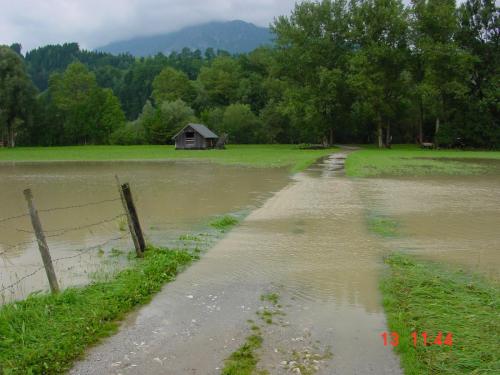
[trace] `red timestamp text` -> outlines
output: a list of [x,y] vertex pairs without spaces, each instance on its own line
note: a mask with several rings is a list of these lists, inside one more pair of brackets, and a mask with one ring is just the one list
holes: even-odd
[[[435,336],[431,336],[426,332],[421,332],[420,334],[416,332],[411,332],[411,341],[414,347],[417,347],[418,345],[429,346],[435,345],[442,346],[453,346],[453,334],[450,332],[444,334],[440,330]],[[379,335],[382,337],[384,346],[390,345],[394,347],[398,346],[400,342],[400,335],[396,332],[383,332]]]

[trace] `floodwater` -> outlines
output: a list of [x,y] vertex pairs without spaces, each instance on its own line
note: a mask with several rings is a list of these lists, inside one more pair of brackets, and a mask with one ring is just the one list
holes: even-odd
[[[80,251],[104,243],[103,249],[107,251],[112,247],[127,250],[133,248],[126,224],[115,178],[117,174],[121,181],[130,183],[143,229],[148,240],[157,245],[169,244],[171,240],[207,222],[211,216],[252,209],[289,182],[287,169],[265,169],[224,166],[208,163],[180,162],[144,162],[52,163],[36,163],[0,164],[0,289],[39,269],[42,264],[28,215],[8,221],[1,220],[27,213],[27,205],[22,191],[29,187],[33,192],[35,205],[39,211],[53,259],[73,257],[55,262],[56,273],[63,287],[87,282],[91,274],[98,269],[115,267],[118,260],[98,252],[97,247],[88,253]],[[20,283],[4,291],[3,300],[25,297],[31,291],[47,289],[45,272],[41,270]],[[67,206],[83,206],[66,209],[56,209]],[[99,204],[84,205],[104,201]]]
[[[383,244],[366,230],[363,203],[357,191],[358,182],[341,176],[337,171],[344,155],[336,154],[311,171],[296,175],[294,181],[273,196],[261,207],[255,210],[237,227],[230,232],[198,261],[166,287],[150,304],[129,318],[120,332],[89,352],[87,358],[74,367],[72,374],[219,374],[225,358],[240,346],[249,332],[249,319],[261,325],[264,344],[260,356],[259,368],[274,374],[290,374],[295,365],[289,365],[290,361],[301,363],[317,357],[317,362],[309,363],[318,374],[401,374],[398,360],[390,347],[384,347],[379,334],[387,329],[377,285],[379,274],[383,271],[382,257],[384,250]],[[260,296],[270,292],[278,292],[282,306],[274,324],[263,323],[256,314],[265,305]]]
[[[406,251],[425,258],[461,266],[473,271],[481,273],[494,280],[500,280],[500,173],[482,176],[436,177],[377,179],[364,180],[360,187],[368,212],[385,215],[400,224],[399,237],[389,241],[391,248]],[[500,162],[496,161],[496,170],[500,172]]]

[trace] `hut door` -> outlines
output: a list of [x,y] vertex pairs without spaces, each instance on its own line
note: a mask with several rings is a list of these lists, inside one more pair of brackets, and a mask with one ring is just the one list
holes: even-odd
[[188,131],[185,133],[185,137],[186,147],[193,147],[195,144],[195,133],[192,131]]

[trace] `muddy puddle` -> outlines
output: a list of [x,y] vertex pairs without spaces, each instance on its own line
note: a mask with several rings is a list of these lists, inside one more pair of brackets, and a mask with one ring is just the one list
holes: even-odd
[[368,179],[360,187],[368,212],[389,217],[399,223],[399,236],[388,241],[392,249],[399,249],[431,259],[463,266],[470,270],[479,272],[493,279],[500,280],[500,173],[481,176]]
[[[6,218],[25,214],[28,210],[22,191],[28,187],[32,189],[53,259],[73,257],[55,262],[56,271],[63,287],[86,282],[94,271],[114,268],[125,258],[108,254],[112,247],[127,250],[133,247],[128,233],[114,175],[118,175],[122,181],[130,183],[147,240],[158,245],[168,245],[181,234],[203,226],[211,217],[237,211],[244,211],[256,207],[274,192],[279,190],[289,182],[287,169],[262,169],[189,162],[128,162],[106,163],[64,163],[15,164],[0,164],[0,289],[39,269],[41,261],[28,216],[2,222]],[[23,297],[33,291],[47,288],[46,275],[41,270],[3,293],[3,301]],[[82,248],[97,247],[81,256]],[[77,206],[69,209],[56,209],[68,206]]]

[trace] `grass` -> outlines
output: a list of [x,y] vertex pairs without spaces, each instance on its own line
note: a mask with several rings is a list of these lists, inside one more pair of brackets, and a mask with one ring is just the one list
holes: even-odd
[[87,347],[112,334],[118,328],[118,323],[128,311],[149,301],[154,294],[159,291],[164,283],[173,280],[182,267],[191,262],[193,258],[188,252],[154,248],[149,248],[144,258],[133,263],[131,267],[118,273],[107,282],[97,282],[81,288],[69,288],[57,295],[35,294],[23,301],[7,304],[0,308],[0,374],[58,374],[64,372],[70,368],[74,360],[81,357]]
[[309,150],[303,150],[294,145],[229,145],[226,150],[175,150],[173,146],[157,145],[141,145],[139,146],[78,146],[56,147],[20,147],[12,149],[0,148],[0,161],[36,162],[43,161],[110,161],[133,160],[204,160],[224,164],[257,167],[287,167],[293,172],[297,172],[306,168],[319,158],[332,153],[335,149]]
[[[387,257],[385,261],[390,267],[387,277],[383,279],[381,286],[390,330],[400,335],[399,345],[395,349],[401,354],[401,362],[406,375],[429,374],[451,375],[462,374],[500,374],[500,347],[498,340],[500,336],[500,295],[498,286],[476,275],[435,263],[415,259],[407,255],[396,253]],[[453,334],[453,343],[452,347],[439,345],[423,346],[421,336],[415,349],[411,335],[414,331],[419,333],[427,332],[433,341],[439,331]]]
[[382,237],[389,238],[397,237],[399,234],[399,227],[398,223],[394,220],[386,216],[372,214],[368,216],[368,227],[370,231]]
[[238,223],[238,219],[232,216],[228,215],[225,215],[221,217],[214,220],[210,222],[210,226],[220,231],[224,232],[226,231]]
[[348,156],[345,166],[347,175],[353,177],[401,176],[442,175],[471,175],[489,173],[490,167],[482,162],[487,159],[499,162],[494,165],[495,172],[500,170],[500,151],[468,151],[446,150],[424,150],[412,145],[396,145],[391,149],[380,149],[366,148],[352,153]]
[[231,354],[229,358],[225,360],[225,365],[222,371],[221,375],[250,375],[255,374],[258,358],[255,353],[262,345],[263,340],[259,327],[254,327],[253,334],[247,337],[243,345],[237,350]]

